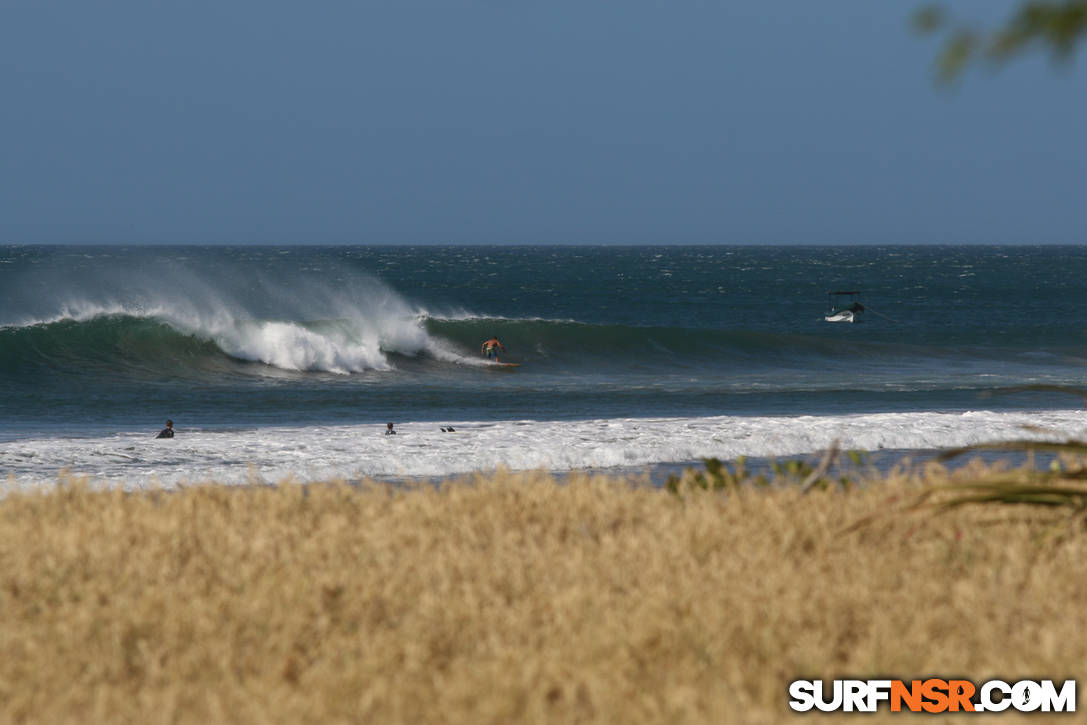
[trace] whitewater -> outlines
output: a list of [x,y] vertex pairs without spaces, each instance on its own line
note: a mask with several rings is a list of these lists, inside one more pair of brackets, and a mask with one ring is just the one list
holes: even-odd
[[210,481],[234,484],[273,484],[281,481],[442,479],[495,469],[567,471],[592,469],[631,473],[644,473],[664,462],[692,462],[705,458],[723,459],[803,457],[836,444],[847,450],[908,452],[1013,440],[1084,440],[1087,422],[1079,411],[1037,411],[1028,414],[981,411],[964,413],[912,413],[839,416],[665,418],[608,419],[577,421],[458,421],[442,424],[412,421],[396,425],[397,436],[384,436],[384,426],[366,425],[234,430],[179,430],[176,439],[152,440],[145,431],[131,431],[93,438],[31,438],[0,442],[0,456],[10,477],[3,490],[23,490],[53,486],[62,472],[89,476],[93,482],[129,489],[170,488]]

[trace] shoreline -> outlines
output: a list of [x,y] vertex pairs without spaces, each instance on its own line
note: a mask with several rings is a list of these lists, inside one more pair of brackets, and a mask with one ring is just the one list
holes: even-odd
[[[850,460],[847,452],[840,451],[830,469],[830,473],[846,476],[853,480],[864,480],[888,476],[898,470],[919,470],[929,463],[934,462],[951,449],[886,449],[873,452],[860,452],[861,462],[857,464]],[[509,471],[515,474],[543,473],[560,481],[581,476],[603,476],[634,481],[647,480],[652,487],[663,488],[671,476],[681,477],[689,470],[700,472],[706,470],[702,460],[655,463],[647,466],[531,471]],[[998,451],[977,450],[938,463],[951,471],[979,463],[985,466],[1015,469],[1029,467],[1039,470],[1045,469],[1057,458],[1056,454],[1045,452],[1031,454],[1016,450]],[[775,464],[784,465],[789,462],[799,462],[814,468],[824,459],[825,451],[791,456],[757,457],[744,458],[743,466],[752,477],[760,475],[773,479]],[[377,482],[397,485],[408,484],[439,484],[477,476],[495,475],[496,470],[483,470],[443,477],[414,476],[410,477],[384,476],[369,479]],[[729,470],[735,470],[738,463],[737,459],[720,460]],[[363,479],[350,479],[351,486],[359,484]]]
[[[132,487],[124,481],[106,480],[76,471],[62,471],[58,476],[85,480],[96,490],[121,489],[134,492],[173,491],[208,485],[224,485],[232,488],[273,487],[286,483],[305,485],[319,485],[332,481],[340,481],[355,487],[371,482],[400,486],[430,485],[439,486],[452,482],[496,475],[546,475],[559,482],[585,476],[600,476],[647,483],[652,488],[663,488],[671,478],[684,476],[689,471],[704,472],[705,466],[701,459],[642,465],[551,470],[543,469],[483,469],[437,476],[414,476],[392,475],[306,479],[291,474],[277,479],[249,473],[245,481],[218,481],[199,478],[181,479],[168,485],[144,484]],[[849,451],[839,451],[832,462],[828,473],[854,481],[877,480],[899,472],[921,471],[928,463],[937,462],[950,471],[973,465],[1010,469],[1027,468],[1042,470],[1059,458],[1056,454],[1047,452],[1028,453],[1017,450],[977,450],[943,461],[937,460],[951,449],[886,449],[873,452],[858,451],[859,461],[851,460]],[[813,469],[823,461],[825,450],[809,454],[767,457],[743,457],[743,467],[750,477],[776,478],[775,468],[796,462]],[[46,483],[25,483],[12,473],[0,479],[0,500],[7,495],[53,489],[59,479]],[[740,459],[718,459],[728,470],[736,471]]]

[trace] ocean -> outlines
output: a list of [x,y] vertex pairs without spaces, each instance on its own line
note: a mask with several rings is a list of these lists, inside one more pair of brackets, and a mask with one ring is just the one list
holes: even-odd
[[[769,459],[816,455],[831,444],[894,455],[1028,437],[1087,439],[1084,399],[1073,393],[1020,386],[1087,387],[1087,247],[1023,246],[649,246],[627,247],[571,246],[293,246],[2,246],[0,250],[0,487],[27,489],[54,485],[63,470],[131,489],[215,481],[243,484],[295,480],[440,478],[497,468],[658,472],[706,457]],[[827,323],[828,291],[857,290],[866,309],[857,323]],[[491,366],[480,356],[480,343],[498,335],[516,369]],[[154,438],[168,417],[178,433],[172,440]],[[398,435],[383,435],[389,421]]]

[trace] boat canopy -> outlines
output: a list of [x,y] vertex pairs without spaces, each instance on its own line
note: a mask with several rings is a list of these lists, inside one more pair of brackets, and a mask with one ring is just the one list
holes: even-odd
[[[855,298],[862,293],[858,290],[845,290],[843,291],[832,291],[828,292],[828,301],[831,314],[846,311],[857,313],[863,312],[865,309],[864,305]],[[835,303],[835,296],[848,296],[850,299],[848,303]]]

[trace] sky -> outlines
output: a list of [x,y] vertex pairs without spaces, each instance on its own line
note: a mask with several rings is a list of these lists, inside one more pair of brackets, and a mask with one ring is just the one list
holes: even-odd
[[[941,40],[914,34],[908,21],[919,3],[871,0],[614,0],[253,0],[162,2],[151,0],[0,0],[0,243],[535,244],[754,244],[1087,243],[1087,79],[1083,59],[1057,68],[1038,52],[996,71],[974,67],[951,89],[936,86],[933,71]],[[1017,4],[1009,0],[958,0],[955,15],[983,26],[997,24]]]

